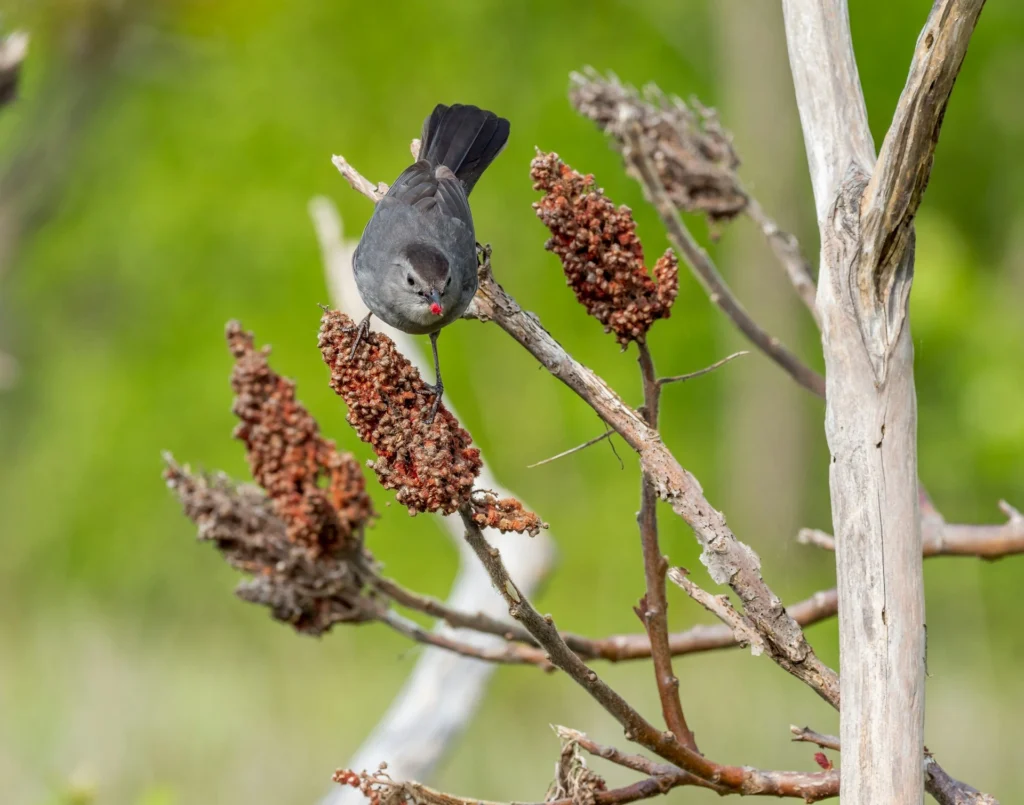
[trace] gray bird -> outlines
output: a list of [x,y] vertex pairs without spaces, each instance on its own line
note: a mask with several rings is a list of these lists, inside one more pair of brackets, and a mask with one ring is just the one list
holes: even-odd
[[463,315],[477,290],[477,244],[468,196],[480,176],[506,145],[510,129],[509,121],[473,105],[438,105],[424,122],[419,160],[405,170],[378,203],[353,256],[354,279],[360,294],[370,312],[360,324],[351,354],[368,332],[372,315],[405,333],[430,335],[435,367],[434,400],[427,422],[432,422],[444,390],[438,359],[437,339],[441,329]]

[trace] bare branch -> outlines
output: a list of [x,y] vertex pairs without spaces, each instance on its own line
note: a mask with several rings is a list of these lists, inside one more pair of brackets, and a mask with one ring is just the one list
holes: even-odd
[[927,181],[942,115],[983,0],[937,0],[918,43],[909,79],[876,165],[853,53],[846,0],[784,0],[783,5],[792,70],[814,191],[823,251],[817,297],[828,377],[826,432],[832,457],[830,480],[840,602],[840,652],[844,711],[840,733],[846,748],[842,795],[850,804],[922,800],[923,792],[917,753],[924,748],[924,591],[917,472],[917,419],[911,338],[907,310],[913,271],[913,220]]
[[744,211],[758,227],[800,298],[811,314],[820,330],[821,324],[816,304],[816,294],[817,290],[810,267],[795,236],[781,229],[775,221],[764,210],[754,197],[748,194],[748,203]]
[[[574,360],[543,328],[535,316],[527,313],[495,282],[488,259],[481,268],[480,289],[467,316],[497,323],[551,373],[578,394],[640,455],[641,463],[655,481],[659,495],[693,528],[704,549],[701,559],[717,583],[730,585],[744,604],[746,614],[760,635],[771,635],[771,642],[802,669],[800,677],[834,705],[838,700],[838,680],[834,672],[821,662],[807,643],[799,624],[813,622],[836,614],[837,598],[834,590],[819,594],[786,610],[761,577],[759,559],[753,551],[733,535],[721,514],[708,503],[696,478],[680,466],[658,436],[600,377]],[[695,628],[670,637],[670,649],[677,654],[736,645],[730,629],[712,626]],[[641,635],[588,644],[599,647],[598,656],[615,661],[650,655],[650,642]],[[512,611],[522,614],[501,580],[494,583]],[[498,563],[500,580],[508,577],[495,548],[489,559]],[[526,622],[527,629],[550,651],[549,647]],[[493,582],[492,568],[484,561]]]
[[458,640],[442,632],[429,630],[391,610],[382,611],[377,619],[400,634],[416,642],[443,649],[468,658],[499,664],[531,664],[548,671],[554,670],[542,651],[531,647],[513,643],[505,643],[499,646],[478,646]]
[[947,104],[985,0],[937,0],[919,37],[906,83],[861,203],[862,257],[858,280],[862,289],[874,289],[878,303],[885,307],[897,268],[913,238],[913,221],[930,177],[936,145]]
[[[940,556],[970,556],[991,560],[1024,553],[1024,518],[1004,501],[999,503],[1009,518],[1007,522],[999,525],[957,524],[947,524],[937,513],[931,516],[922,516],[922,553],[925,558]],[[802,529],[796,538],[800,543],[816,546],[829,551],[835,551],[835,539],[832,535],[818,529]]]
[[572,742],[590,754],[617,765],[657,778],[671,778],[678,781],[674,785],[690,785],[707,788],[718,793],[727,793],[724,789],[680,769],[674,765],[654,762],[642,756],[626,753],[615,747],[598,744],[579,731],[563,726],[554,726],[556,733],[562,741]]
[[[978,791],[972,787],[949,776],[926,750],[924,759],[925,779],[925,790],[941,805],[1000,805],[993,796]],[[793,735],[792,741],[813,743],[823,748],[838,751],[842,750],[839,737],[815,732],[809,728],[791,725],[790,730]]]
[[924,765],[925,771],[925,788],[940,805],[999,805],[998,801],[994,796],[981,792],[976,789],[949,776],[939,765],[930,754],[926,753]]
[[680,567],[670,569],[667,576],[694,600],[717,617],[730,629],[736,642],[741,645],[749,645],[755,657],[765,652],[764,641],[750,622],[735,609],[726,595],[713,596],[688,578],[688,571]]
[[331,157],[333,164],[353,189],[365,196],[375,203],[379,201],[387,191],[387,186],[382,183],[375,185],[364,177],[347,162],[343,156],[335,155]]
[[840,748],[840,742],[838,737],[818,733],[812,730],[808,727],[799,727],[795,725],[790,725],[790,731],[794,736],[791,741],[798,742],[807,742],[815,744],[823,748],[831,749],[838,752]]
[[632,175],[641,183],[646,195],[658,212],[673,247],[683,254],[695,275],[709,295],[710,299],[751,342],[784,370],[800,385],[820,397],[824,397],[825,383],[822,376],[805,365],[776,338],[765,331],[753,320],[729,288],[706,252],[700,247],[682,221],[679,214],[665,190],[645,151],[645,145],[636,131],[627,132],[623,154]]
[[735,359],[750,353],[747,351],[739,351],[728,356],[702,369],[689,373],[681,375],[660,378],[657,383],[664,385],[679,382],[683,382],[700,377],[714,371]]
[[[666,725],[680,742],[689,749],[697,751],[696,741],[686,722],[679,694],[679,682],[673,671],[668,634],[666,584],[665,577],[668,564],[660,549],[656,508],[657,496],[653,479],[646,471],[642,474],[641,491],[641,504],[637,519],[641,537],[646,590],[636,611],[649,636],[655,677]],[[648,425],[654,429],[658,427],[661,386],[658,381],[652,357],[645,341],[637,341],[638,361],[641,371],[644,399],[644,412]]]

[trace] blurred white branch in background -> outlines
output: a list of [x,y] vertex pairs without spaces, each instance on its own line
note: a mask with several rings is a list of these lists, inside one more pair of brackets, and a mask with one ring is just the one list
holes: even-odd
[[[423,651],[414,669],[375,729],[347,764],[348,768],[374,770],[384,760],[395,779],[427,780],[447,749],[457,740],[474,715],[495,665],[455,654],[431,646]],[[322,196],[311,199],[309,207],[321,248],[328,287],[333,305],[359,322],[368,312],[356,289],[352,273],[352,258],[357,241],[344,239],[343,222],[333,203]],[[508,606],[493,588],[486,571],[462,537],[464,528],[458,512],[442,519],[459,552],[459,570],[446,603],[459,611],[483,613],[498,618],[508,618]],[[548,572],[555,558],[554,542],[547,530],[532,539],[506,534],[499,546],[505,563],[525,595],[532,595]],[[429,376],[432,369],[415,339],[374,319],[371,327],[387,334],[423,375]],[[481,648],[499,647],[505,642],[499,637],[439,623],[435,630]],[[321,805],[351,805],[365,800],[359,790],[346,786],[334,786]],[[495,491],[499,497],[514,496],[492,476],[485,461],[478,486]],[[444,404],[458,417],[448,395]]]

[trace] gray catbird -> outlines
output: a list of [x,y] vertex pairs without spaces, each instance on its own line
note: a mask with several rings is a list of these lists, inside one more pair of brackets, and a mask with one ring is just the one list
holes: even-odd
[[370,312],[359,326],[351,354],[368,331],[373,314],[404,333],[430,335],[435,367],[434,401],[427,422],[432,422],[443,392],[436,342],[441,329],[465,313],[477,289],[477,245],[468,196],[480,176],[506,145],[510,129],[509,121],[473,105],[438,105],[424,123],[418,161],[405,170],[378,203],[353,256],[354,278],[360,294]]

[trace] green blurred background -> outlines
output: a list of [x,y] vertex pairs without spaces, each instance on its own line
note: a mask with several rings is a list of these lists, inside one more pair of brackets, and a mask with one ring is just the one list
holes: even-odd
[[[381,627],[342,628],[319,640],[299,637],[230,594],[237,577],[195,535],[160,479],[162,449],[196,465],[248,476],[241,445],[233,441],[223,324],[235,316],[273,348],[273,365],[292,378],[327,434],[365,458],[331,390],[314,341],[326,285],[306,202],[317,193],[335,199],[353,236],[362,229],[370,206],[340,179],[329,158],[340,152],[372,179],[389,181],[408,163],[408,141],[435,102],[477,102],[512,119],[512,142],[473,195],[478,233],[494,246],[498,278],[574,354],[635,403],[640,397],[635,361],[576,306],[532,210],[528,164],[535,146],[556,151],[634,210],[650,255],[667,246],[658,221],[599,133],[566,104],[567,73],[588,64],[718,107],[744,161],[741,175],[766,208],[816,255],[814,216],[777,2],[766,0],[365,3],[255,0],[24,0],[6,3],[5,25],[28,28],[33,38],[20,101],[0,113],[0,352],[7,354],[0,403],[0,789],[4,803],[313,803],[383,712],[420,651]],[[918,256],[912,308],[919,396],[921,477],[950,521],[998,522],[997,499],[1024,504],[1024,105],[1024,5],[994,2],[986,8],[950,105],[918,229]],[[605,444],[539,469],[525,466],[600,433],[597,417],[496,328],[462,321],[443,339],[448,393],[498,475],[549,521],[561,558],[538,603],[566,628],[595,634],[639,629],[631,608],[643,587],[635,528],[637,464],[620,445],[624,469]],[[663,436],[744,540],[760,552],[770,584],[789,601],[832,583],[831,558],[794,543],[799,526],[830,526],[822,407],[758,355],[695,382],[666,389]],[[929,670],[927,742],[948,771],[1011,802],[1024,801],[1021,665],[1024,558],[988,564],[961,558],[927,563]],[[432,782],[468,796],[525,800],[542,798],[559,749],[548,723],[565,723],[621,744],[620,730],[564,677],[500,668],[479,717]],[[812,749],[787,741],[790,722],[835,732],[838,720],[815,696],[764,659],[730,651],[678,660],[685,706],[705,752],[725,762],[813,769]],[[741,219],[708,246],[729,281],[762,323],[820,368],[820,349],[813,326],[750,223]],[[929,1],[853,0],[852,23],[872,129],[881,141]],[[370,481],[383,516],[369,540],[393,577],[443,596],[455,572],[455,551],[435,521],[410,518]],[[650,342],[665,375],[694,370],[744,345],[687,274],[671,319],[656,326]],[[648,665],[601,668],[652,719],[659,713]],[[662,516],[664,550],[706,582],[691,532],[665,509]],[[685,596],[669,591],[673,628],[708,620]],[[835,622],[809,630],[822,656],[836,662]],[[688,789],[677,800],[712,801]]]

